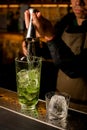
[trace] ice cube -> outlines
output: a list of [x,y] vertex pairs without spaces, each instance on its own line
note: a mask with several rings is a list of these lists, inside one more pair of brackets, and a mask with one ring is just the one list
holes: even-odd
[[48,115],[49,117],[48,118],[52,120],[53,119],[65,119],[67,116],[67,103],[65,97],[60,95],[54,95],[53,97],[52,95],[50,102],[49,101]]

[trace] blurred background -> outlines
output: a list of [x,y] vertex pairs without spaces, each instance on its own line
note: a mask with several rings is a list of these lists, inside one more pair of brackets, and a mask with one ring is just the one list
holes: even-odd
[[[29,8],[32,7],[37,9],[41,11],[44,16],[52,22],[52,24],[55,24],[57,20],[58,21],[66,14],[72,11],[71,8],[71,6],[69,0],[0,0],[0,87],[2,87],[15,91],[17,90],[16,84],[15,69],[15,57],[17,57],[19,55],[23,56],[22,47],[21,47],[24,36],[26,30],[24,22],[24,11]],[[40,45],[40,56],[41,56],[45,59],[43,62],[42,68],[41,85],[41,91],[43,94],[48,91],[55,89],[56,83],[56,70],[53,63],[51,61],[51,57],[48,49],[44,42],[43,41]],[[45,54],[44,52],[45,49]]]

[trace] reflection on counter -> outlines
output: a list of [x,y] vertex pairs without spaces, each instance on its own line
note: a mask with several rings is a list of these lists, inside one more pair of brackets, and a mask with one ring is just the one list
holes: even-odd
[[[61,128],[63,127],[60,128],[59,125],[51,122],[47,122],[46,113],[46,106],[45,101],[41,100],[40,99],[37,105],[37,111],[32,112],[26,111],[21,111],[20,106],[18,102],[18,100],[17,93],[15,93],[12,91],[10,91],[6,89],[0,88],[0,117],[2,117],[0,121],[0,126],[4,126],[1,128],[4,129],[3,127],[7,128],[9,129],[13,127],[14,128],[13,129],[17,129],[18,123],[23,129],[22,125],[25,126],[29,126],[28,129],[30,128],[29,123],[28,124],[25,118],[25,120],[20,122],[20,119],[18,120],[18,115],[14,116],[14,114],[18,114],[20,118],[20,115],[22,115],[22,119],[23,117],[27,117],[28,121],[30,117],[32,119],[34,120],[34,119],[41,122],[46,123],[46,124],[49,123],[48,125],[52,125],[52,127],[48,129],[46,125],[46,130],[51,130],[51,128],[53,129],[53,126],[57,128],[59,130],[59,127],[60,129],[60,130],[87,130],[87,108],[86,111],[83,107],[83,109],[80,109],[80,104],[76,110],[75,104],[74,104],[73,108],[71,103],[70,105],[70,109],[69,107],[67,122],[66,121],[67,125],[65,129]],[[3,118],[3,114],[4,115],[6,114],[9,116],[4,116],[7,118]],[[39,127],[40,129],[40,125],[39,123]],[[35,127],[35,129],[39,129],[37,128]],[[37,126],[37,122],[36,125],[34,124],[36,126]],[[14,127],[14,126],[17,127],[15,128]],[[13,113],[12,115],[10,114]],[[7,119],[8,121],[5,120]],[[11,123],[12,120],[12,125]],[[4,124],[6,125],[1,125]],[[17,120],[15,120],[16,118]],[[16,126],[14,125],[16,124]],[[11,125],[12,127],[10,127]],[[43,128],[45,128],[44,126]],[[24,124],[26,125],[23,125]],[[20,127],[19,128],[20,130]]]

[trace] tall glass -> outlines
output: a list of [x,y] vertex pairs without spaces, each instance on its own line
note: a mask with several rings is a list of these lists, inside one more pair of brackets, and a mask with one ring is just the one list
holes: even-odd
[[17,88],[18,98],[20,104],[22,109],[25,110],[32,110],[36,108],[36,103],[37,105],[39,97],[40,85],[41,69],[42,63],[42,59],[38,57],[33,56],[31,61],[28,61],[26,57],[18,58],[15,59],[16,75]]

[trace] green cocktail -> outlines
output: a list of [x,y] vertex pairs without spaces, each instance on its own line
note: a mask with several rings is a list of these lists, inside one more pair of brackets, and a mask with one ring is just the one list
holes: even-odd
[[[22,67],[23,68],[19,69],[20,68],[18,63],[17,65],[16,63],[16,73],[17,85],[17,89],[19,102],[21,105],[22,109],[28,109],[26,110],[35,109],[36,105],[38,102],[40,87],[41,67],[41,62],[40,60],[38,61],[34,61],[31,63],[27,63],[26,66],[24,62],[19,62],[23,65],[21,65]],[[17,70],[21,70],[19,71],[17,71]]]

